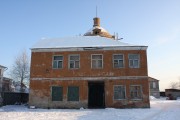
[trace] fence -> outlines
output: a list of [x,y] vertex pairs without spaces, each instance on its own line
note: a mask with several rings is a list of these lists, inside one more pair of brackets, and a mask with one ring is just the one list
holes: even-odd
[[28,103],[29,95],[29,93],[22,93],[8,92],[4,92],[0,94],[2,94],[3,101],[3,105],[10,105],[19,104],[24,103],[22,104]]

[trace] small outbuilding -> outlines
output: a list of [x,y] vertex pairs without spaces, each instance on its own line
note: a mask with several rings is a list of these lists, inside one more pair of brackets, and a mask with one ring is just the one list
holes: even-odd
[[180,89],[165,89],[165,94],[167,98],[168,96],[168,99],[172,100],[176,100],[179,96],[180,98]]
[[153,96],[157,98],[160,98],[160,94],[159,85],[159,80],[155,79],[156,78],[149,77],[149,86],[150,96]]

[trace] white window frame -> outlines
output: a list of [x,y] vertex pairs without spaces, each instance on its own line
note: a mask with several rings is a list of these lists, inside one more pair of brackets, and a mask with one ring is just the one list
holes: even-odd
[[125,94],[125,98],[116,99],[114,98],[114,94],[113,95],[113,99],[116,100],[125,100],[126,98],[126,86],[124,85],[114,85],[113,88],[113,93],[114,93],[115,87],[122,86],[124,87]]
[[[62,55],[53,55],[52,60],[52,68],[55,69],[63,69],[63,66],[64,56]],[[54,60],[54,57],[58,56],[56,57],[61,56],[62,56],[62,60]],[[58,68],[58,67],[58,61],[62,61],[62,67],[60,68]],[[57,63],[57,68],[54,68],[54,61],[56,61]]]
[[[142,85],[130,85],[130,96],[132,100],[142,100],[143,94],[142,89]],[[131,87],[133,87],[134,86],[139,86],[140,88],[140,90],[141,98],[132,98],[131,95]]]
[[[128,54],[129,66],[129,68],[140,68],[140,54]],[[130,55],[138,55],[138,59],[130,59]],[[137,62],[138,60],[138,66],[137,67],[134,65],[136,60]],[[133,66],[130,65],[131,62],[129,61],[133,61]]]
[[[120,68],[124,68],[124,54],[117,54],[113,54],[113,68],[117,68],[116,69]],[[114,60],[118,60],[118,64],[119,64],[119,60],[123,60],[123,67],[115,67],[114,64]],[[114,59],[114,56],[116,55],[122,55],[123,57],[123,59]]]
[[[91,69],[103,69],[103,54],[91,54]],[[93,55],[101,55],[102,56],[102,67],[101,68],[93,68],[92,61],[93,61],[93,59],[92,59]],[[100,60],[99,58],[98,60]],[[94,59],[94,60],[96,60]]]
[[[78,54],[70,54],[68,57],[68,68],[70,69],[79,69],[80,68],[80,55]],[[74,67],[76,66],[75,64],[75,61],[74,60],[70,60],[71,55],[72,56],[79,56],[79,67],[78,68]],[[70,68],[70,65],[71,61],[74,61],[74,66],[73,68]]]

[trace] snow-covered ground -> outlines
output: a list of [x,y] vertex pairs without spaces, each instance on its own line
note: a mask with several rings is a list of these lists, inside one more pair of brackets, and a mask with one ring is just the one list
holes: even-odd
[[151,98],[151,107],[149,110],[148,108],[144,109],[116,109],[112,108],[100,109],[78,109],[80,110],[74,109],[49,109],[51,110],[45,109],[28,109],[26,106],[22,105],[12,105],[4,106],[0,108],[0,120],[180,120],[180,100],[174,100],[156,99],[152,97]]

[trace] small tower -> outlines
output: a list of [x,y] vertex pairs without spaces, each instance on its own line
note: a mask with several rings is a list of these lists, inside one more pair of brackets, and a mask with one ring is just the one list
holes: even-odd
[[109,32],[100,26],[100,18],[96,17],[92,19],[94,20],[93,28],[92,28],[83,35],[86,36],[98,36],[110,38],[115,39],[115,36],[110,34],[109,33]]
[[97,27],[96,26],[100,27],[100,18],[96,17],[92,20],[94,20],[94,24],[93,27]]

